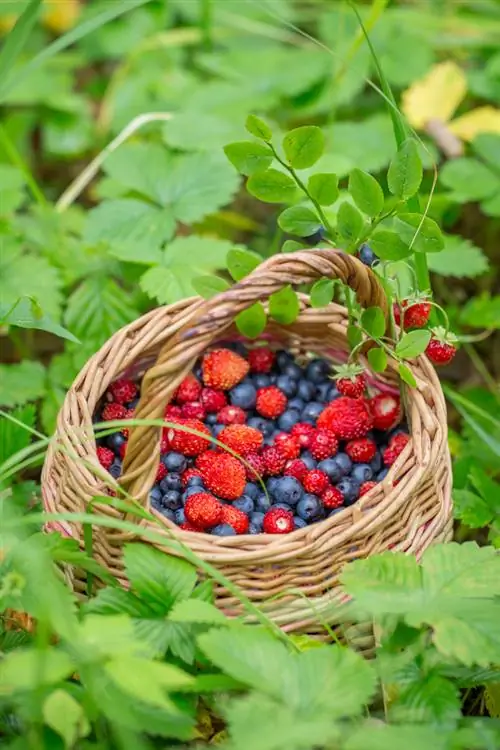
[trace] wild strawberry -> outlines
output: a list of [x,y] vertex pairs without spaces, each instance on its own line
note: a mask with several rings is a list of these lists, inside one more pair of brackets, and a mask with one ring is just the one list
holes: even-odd
[[312,469],[306,473],[302,480],[303,488],[309,493],[320,495],[325,490],[329,484],[329,478],[324,472],[318,469]]
[[430,361],[437,365],[445,365],[450,363],[454,357],[457,349],[456,345],[458,340],[454,334],[447,332],[442,328],[436,328],[432,330],[432,337],[425,351],[426,354]]
[[220,523],[225,523],[230,525],[235,530],[237,534],[243,534],[247,533],[249,526],[249,520],[246,514],[242,511],[230,505],[222,505],[221,519]]
[[379,394],[372,398],[367,402],[373,419],[373,428],[380,430],[388,430],[395,426],[399,421],[401,417],[401,410],[399,397],[389,394]]
[[287,398],[283,392],[277,387],[272,385],[259,389],[257,392],[256,411],[262,416],[269,419],[273,419],[279,416],[285,411],[287,404]]
[[205,486],[212,492],[223,499],[234,500],[241,496],[245,487],[246,481],[246,473],[243,464],[234,457],[226,453],[218,454],[214,453],[210,463],[202,468],[200,468]]
[[285,475],[292,476],[301,482],[303,478],[308,471],[306,464],[300,459],[296,459],[287,463],[284,472]]
[[265,474],[269,476],[276,476],[282,473],[286,464],[286,459],[277,447],[265,447],[262,451],[261,455],[264,463],[265,470]]
[[168,430],[168,428],[163,428],[160,446],[160,453],[162,454],[167,453],[170,449],[170,445],[167,434]]
[[176,405],[168,404],[164,412],[164,416],[165,420],[170,421],[180,418],[182,418],[182,408]]
[[259,347],[249,351],[248,355],[248,359],[251,371],[257,373],[267,373],[272,369],[276,356],[272,350],[266,347]]
[[325,428],[333,432],[340,439],[347,440],[364,436],[373,427],[373,419],[367,407],[365,400],[361,398],[354,399],[349,397],[342,396],[329,404],[318,417],[317,422],[318,427]]
[[313,433],[309,447],[309,450],[312,456],[317,460],[321,460],[329,458],[337,453],[338,449],[338,442],[334,433],[324,428],[318,428]]
[[211,464],[213,460],[214,455],[216,455],[214,450],[205,450],[196,457],[195,462],[196,470],[197,468],[202,475],[203,470]]
[[236,353],[228,349],[218,349],[210,352],[205,355],[203,359],[202,366],[203,380],[205,385],[216,389],[229,390],[239,383],[248,374],[249,368],[249,364],[245,359]]
[[313,434],[315,433],[315,428],[312,424],[303,422],[305,423],[298,423],[293,426],[290,432],[291,435],[297,438],[302,448],[308,449],[310,446]]
[[168,473],[166,468],[163,463],[159,463],[158,466],[155,478],[155,482],[159,482],[166,477],[167,473]]
[[[210,444],[208,440],[200,436],[184,430],[171,428],[167,428],[167,435],[171,449],[187,456],[195,456],[204,451],[208,448]],[[178,419],[175,423],[208,436],[211,436],[210,430],[199,419]]]
[[194,402],[185,403],[182,407],[182,417],[185,418],[197,419],[201,421],[205,419],[206,415],[206,411],[204,407],[200,401],[192,401]]
[[388,448],[383,452],[383,458],[385,466],[391,466],[396,460],[409,442],[410,438],[406,433],[399,433],[390,440]]
[[274,445],[287,460],[296,459],[300,454],[300,444],[297,438],[287,433],[279,433],[274,439]]
[[345,396],[356,398],[363,396],[366,385],[366,381],[364,373],[364,368],[355,364],[347,364],[335,368],[336,372],[336,383],[338,391]]
[[138,392],[138,387],[134,382],[128,379],[123,378],[115,381],[109,387],[109,392],[116,403],[123,404],[130,402],[135,398]]
[[266,471],[264,460],[259,454],[255,453],[251,453],[246,456],[245,459],[247,466],[245,466],[246,472],[246,476],[248,480],[253,482],[257,481],[260,476],[261,480],[264,475],[265,475]]
[[184,508],[186,518],[189,522],[202,529],[208,529],[220,523],[222,514],[222,503],[210,494],[205,492],[200,492],[192,495],[187,499]]
[[246,422],[247,416],[245,411],[239,407],[227,405],[220,410],[217,414],[217,422],[220,424],[230,425],[233,424],[243,424]]
[[368,493],[372,489],[377,486],[377,482],[373,481],[367,481],[362,484],[361,484],[359,492],[359,497],[361,497]]
[[103,446],[99,446],[96,452],[98,460],[102,467],[107,470],[110,467],[114,460],[114,454],[112,450]]
[[[183,472],[181,476],[182,486],[185,487],[188,485],[189,480],[193,477],[202,477],[200,470],[193,467],[187,469]],[[203,453],[199,455],[204,455]]]
[[193,524],[188,521],[183,522],[185,523],[180,524],[179,528],[184,531],[198,532],[202,532],[204,530],[199,527]]
[[103,409],[101,417],[103,421],[112,421],[124,419],[127,417],[127,411],[126,407],[121,404],[112,402],[105,405]]
[[226,396],[222,390],[206,387],[201,390],[200,400],[207,413],[219,412],[222,409],[227,405],[227,400]]
[[294,530],[295,526],[292,512],[281,508],[270,508],[265,514],[263,522],[263,529],[265,533],[272,534],[283,534],[292,532]]
[[336,488],[331,486],[327,486],[321,494],[321,499],[324,507],[330,510],[335,509],[343,505],[344,499],[342,492]]
[[198,400],[202,391],[202,385],[193,374],[188,374],[178,387],[174,395],[175,400],[180,404],[183,404]]
[[405,328],[421,328],[425,327],[429,320],[430,314],[432,307],[428,302],[415,302],[414,304],[410,304],[405,307],[403,319]]
[[218,436],[218,440],[239,455],[244,456],[248,454],[257,452],[261,447],[263,440],[263,435],[259,430],[245,425],[229,425],[222,430]]
[[348,442],[345,447],[345,451],[352,461],[359,463],[369,463],[375,456],[377,448],[376,444],[371,438],[359,438]]

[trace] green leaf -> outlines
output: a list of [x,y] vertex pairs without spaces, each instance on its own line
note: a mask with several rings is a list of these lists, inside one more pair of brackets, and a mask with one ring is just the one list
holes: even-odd
[[54,647],[49,647],[43,650],[33,648],[16,650],[9,653],[2,659],[2,668],[0,672],[0,694],[6,694],[19,691],[31,691],[35,688],[56,683],[70,676],[76,667],[70,657],[64,652]]
[[179,711],[171,700],[165,696],[166,691],[175,692],[189,686],[192,682],[193,678],[174,665],[132,656],[121,656],[105,663],[104,671],[118,687],[126,693],[140,700],[160,707],[174,714]]
[[6,407],[20,406],[30,401],[34,401],[42,397],[45,391],[45,378],[46,374],[44,366],[39,362],[25,360],[17,364],[0,364],[0,405]]
[[259,170],[266,170],[271,164],[273,160],[273,154],[267,146],[251,141],[242,141],[229,144],[224,147],[224,151],[227,157],[240,173],[248,176]]
[[[15,423],[6,417],[0,416],[0,467],[5,460],[29,445],[31,438],[31,432],[27,429]],[[11,416],[21,422],[28,427],[33,428],[35,423],[35,407],[32,405],[27,405],[12,412]]]
[[408,244],[415,252],[432,253],[440,252],[444,247],[444,240],[440,229],[436,222],[428,217],[424,217],[419,214],[405,213],[397,216],[394,220],[394,228],[404,243]]
[[404,686],[400,694],[390,707],[389,718],[396,723],[412,722],[413,723],[441,725],[445,723],[451,725],[456,724],[461,716],[461,703],[458,693],[458,688],[449,680],[434,672],[430,672],[424,676],[419,675],[417,679]]
[[472,147],[475,153],[485,162],[495,168],[500,161],[500,136],[496,133],[489,133],[483,132],[476,136],[472,142]]
[[409,247],[395,232],[388,230],[377,230],[370,239],[370,245],[378,257],[383,260],[392,261],[400,260],[408,257],[413,253]]
[[441,252],[434,254],[430,254],[427,259],[428,266],[430,270],[441,275],[460,278],[467,277],[473,278],[486,272],[489,266],[488,259],[480,248],[475,245],[470,241],[462,237],[451,235],[444,235],[445,247]]
[[362,311],[361,320],[361,324],[366,331],[374,338],[379,338],[384,335],[386,328],[384,315],[380,307],[370,307]]
[[235,281],[239,281],[252,272],[262,261],[262,257],[256,253],[248,250],[233,248],[227,254],[227,268],[230,274]]
[[237,328],[241,334],[251,339],[255,339],[263,333],[267,324],[267,315],[263,306],[260,302],[256,302],[252,306],[241,312],[236,316],[235,321]]
[[170,621],[196,623],[221,624],[226,626],[229,622],[222,612],[216,608],[213,604],[205,601],[191,598],[178,602],[172,609],[169,615]]
[[336,174],[330,173],[318,173],[310,176],[307,185],[310,196],[321,206],[328,206],[335,203],[339,195],[338,182],[338,178]]
[[86,736],[90,733],[91,729],[83,708],[69,693],[62,689],[58,689],[51,693],[46,699],[43,705],[43,717],[46,724],[53,730],[62,737],[67,748],[72,748],[78,739]]
[[192,283],[193,287],[198,294],[205,299],[209,299],[218,294],[230,288],[230,284],[224,279],[220,277],[211,275],[201,276],[193,278]]
[[249,114],[246,120],[245,127],[248,132],[258,138],[267,142],[271,141],[272,137],[272,130],[263,120],[255,115]]
[[55,322],[41,310],[35,300],[26,297],[18,300],[14,306],[8,306],[0,305],[0,325],[6,325],[30,329],[43,330],[65,339],[69,340],[75,343],[80,343],[78,339],[69,331]]
[[388,186],[391,193],[403,200],[407,200],[417,193],[422,181],[423,173],[422,163],[419,154],[416,142],[412,139],[407,139],[398,150],[396,155],[391,162],[388,172]]
[[269,315],[280,324],[288,325],[294,322],[298,316],[300,311],[300,304],[296,293],[290,285],[272,294],[269,300]]
[[399,376],[405,383],[411,387],[416,388],[417,384],[416,380],[411,370],[405,364],[401,363],[398,368]]
[[381,212],[384,206],[384,196],[383,191],[376,179],[369,174],[358,169],[354,169],[350,174],[348,190],[357,206],[361,211],[370,217],[375,217]]
[[45,258],[29,253],[25,253],[20,245],[9,236],[3,236],[0,255],[0,298],[3,312],[17,303],[20,298],[30,297],[35,299],[46,315],[57,321],[60,317],[62,298],[61,290],[62,280],[59,272]]
[[375,372],[384,372],[387,366],[387,356],[385,350],[381,348],[375,347],[368,351],[367,357],[372,370]]
[[425,329],[421,329],[404,333],[399,342],[397,343],[395,351],[396,355],[404,359],[412,359],[424,353],[430,340],[432,335],[430,331]]
[[300,251],[304,250],[303,244],[293,240],[286,240],[283,244],[281,251],[285,253],[292,252]]
[[349,324],[347,331],[347,338],[349,344],[352,350],[361,343],[363,339],[363,335],[362,331],[359,326],[354,324]]
[[293,179],[284,173],[272,168],[265,171],[255,173],[247,180],[247,189],[250,194],[264,202],[275,203],[282,203],[291,202],[294,198],[297,190],[296,185]]
[[432,726],[421,726],[413,724],[405,725],[390,725],[379,722],[375,723],[368,721],[365,725],[360,727],[353,732],[344,746],[344,750],[399,750],[403,748],[407,750],[447,750],[451,747],[449,734],[442,730],[438,731]]
[[494,513],[484,500],[473,491],[462,489],[453,490],[454,510],[455,517],[471,528],[482,528],[491,522],[494,516]]
[[301,126],[286,133],[283,139],[283,148],[287,159],[291,166],[296,169],[304,169],[313,166],[323,153],[324,147],[324,136],[322,130],[316,126]]
[[348,202],[342,202],[339,208],[337,216],[337,228],[342,238],[349,244],[354,244],[361,234],[364,226],[364,221],[362,216],[358,210]]
[[490,168],[479,161],[469,157],[464,157],[447,161],[440,171],[439,177],[442,184],[452,190],[450,198],[458,202],[467,202],[480,201],[491,197],[499,191],[500,180]]
[[297,235],[300,237],[307,237],[314,234],[321,226],[321,222],[315,212],[308,208],[303,206],[291,206],[283,211],[278,218],[278,224],[283,231],[288,233]]
[[461,324],[473,327],[481,328],[496,329],[500,328],[500,295],[492,296],[484,291],[480,296],[474,297],[468,301],[461,310],[459,318]]
[[13,69],[17,60],[28,40],[37,18],[41,0],[31,0],[26,6],[17,20],[14,26],[8,34],[6,39],[0,52],[0,96],[2,96],[9,83]]
[[151,605],[159,611],[166,612],[175,603],[190,596],[196,583],[196,571],[191,564],[183,560],[164,553],[152,547],[138,543],[125,545],[124,556],[127,575],[131,582],[133,589],[139,594]]
[[173,237],[175,229],[175,219],[170,208],[162,208],[142,201],[129,199],[106,200],[89,212],[84,234],[85,241],[91,244],[102,242],[108,243],[112,247],[118,248],[119,258],[130,262],[149,263],[157,257],[159,247]]
[[310,303],[312,307],[322,307],[327,305],[332,302],[334,293],[334,282],[332,279],[322,278],[315,283],[311,289],[310,296]]

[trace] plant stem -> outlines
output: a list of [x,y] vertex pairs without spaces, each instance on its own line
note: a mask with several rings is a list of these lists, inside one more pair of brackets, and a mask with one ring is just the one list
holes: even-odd
[[200,28],[202,36],[202,43],[205,50],[209,52],[212,48],[212,31],[213,13],[212,0],[200,0]]
[[23,173],[27,184],[33,196],[40,206],[46,206],[47,202],[41,190],[26,163],[8,134],[3,125],[0,124],[0,141],[4,147],[7,155],[12,163]]

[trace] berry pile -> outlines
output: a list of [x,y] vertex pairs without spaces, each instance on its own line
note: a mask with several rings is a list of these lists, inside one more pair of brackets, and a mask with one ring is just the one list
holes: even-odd
[[[185,530],[228,536],[239,534],[285,534],[331,516],[369,492],[383,479],[410,439],[403,423],[399,399],[383,393],[368,395],[364,373],[359,369],[339,368],[336,379],[327,360],[316,358],[301,365],[287,352],[261,347],[247,350],[240,343],[208,352],[179,386],[164,414],[168,425],[163,430],[156,482],[150,493],[150,506]],[[138,385],[122,378],[111,385],[95,418],[102,421],[132,418],[138,398]],[[97,454],[101,465],[118,479],[127,447],[128,432],[126,428],[100,440]],[[210,441],[212,436],[224,447]]]

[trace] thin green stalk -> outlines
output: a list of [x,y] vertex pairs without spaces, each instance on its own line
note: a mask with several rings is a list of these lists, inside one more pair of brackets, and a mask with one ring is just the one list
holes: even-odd
[[202,37],[202,43],[205,50],[210,51],[213,45],[212,35],[213,19],[213,11],[212,0],[200,0],[200,26]]
[[0,124],[0,142],[3,146],[7,155],[12,163],[21,171],[25,178],[27,184],[33,196],[39,205],[46,206],[47,202],[41,190],[33,176],[28,166],[25,162],[15,145],[6,131],[3,125]]

